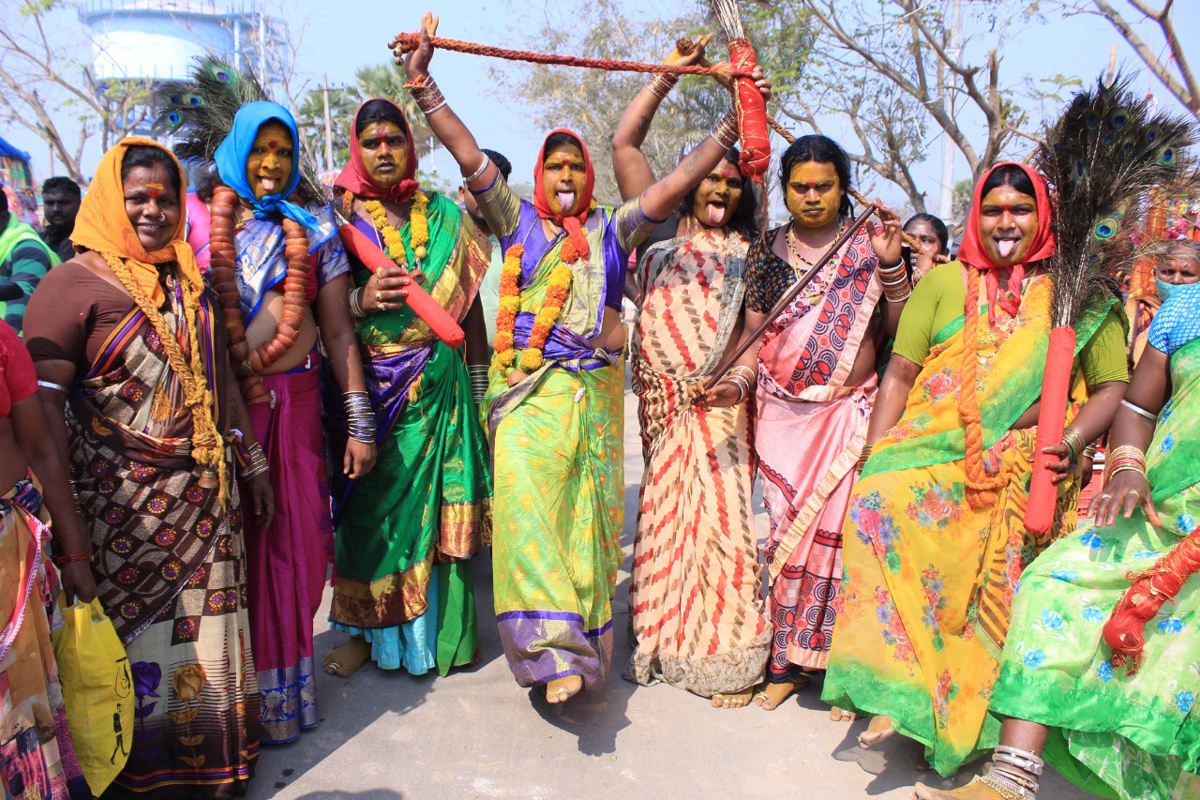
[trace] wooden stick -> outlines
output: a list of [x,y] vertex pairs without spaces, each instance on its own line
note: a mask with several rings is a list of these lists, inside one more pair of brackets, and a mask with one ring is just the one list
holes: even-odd
[[735,363],[782,313],[798,295],[815,277],[878,208],[873,204],[868,204],[864,210],[826,251],[789,289],[777,302],[768,314],[766,318],[751,334],[742,341],[732,354],[723,359],[704,386],[706,391],[714,387],[722,378],[731,365]]

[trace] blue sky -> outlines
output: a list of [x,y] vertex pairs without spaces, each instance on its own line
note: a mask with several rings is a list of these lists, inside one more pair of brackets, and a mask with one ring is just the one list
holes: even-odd
[[[284,7],[293,15],[292,38],[299,36],[299,71],[318,82],[326,74],[331,86],[351,82],[356,69],[390,60],[387,42],[399,30],[414,30],[427,4],[421,0],[386,2],[294,0]],[[490,71],[504,68],[504,62],[439,50],[431,68],[449,102],[485,146],[504,152],[514,164],[515,180],[529,181],[541,137],[521,106],[503,95]],[[1030,26],[1005,46],[1001,72],[1007,83],[1021,76],[1070,75],[1091,79],[1107,67],[1111,45],[1120,45],[1118,63],[1137,69],[1141,64],[1107,22],[1088,14]],[[434,8],[441,16],[440,33],[448,37],[502,46],[519,46],[525,31],[540,29],[542,19],[570,20],[570,4],[549,1],[521,6],[500,0],[442,0]],[[1193,32],[1200,29],[1200,1],[1175,3],[1176,26],[1195,66],[1200,69],[1200,38]],[[10,128],[0,134],[33,155],[35,172],[40,181],[48,176],[49,160],[46,146],[30,133]],[[941,138],[933,137],[928,143],[929,159],[916,172],[935,205],[940,173]],[[680,3],[661,0],[618,0],[618,6],[665,17],[678,11]],[[72,11],[55,12],[54,34],[67,46],[80,34],[81,25]],[[435,152],[422,167],[448,177],[456,173],[456,166],[444,150]],[[1134,85],[1172,103],[1165,89],[1146,73]],[[900,191],[882,184],[877,189],[888,202],[903,202]],[[85,171],[93,169],[99,158],[98,146],[90,148],[85,159]],[[826,131],[835,137],[847,133],[832,119]],[[1153,30],[1143,24],[1144,37],[1156,46],[1159,41]],[[959,158],[955,178],[966,177],[966,164]],[[982,0],[967,0],[967,6],[979,7]],[[571,71],[563,69],[563,80],[570,80]],[[612,102],[622,104],[629,98],[614,97]]]

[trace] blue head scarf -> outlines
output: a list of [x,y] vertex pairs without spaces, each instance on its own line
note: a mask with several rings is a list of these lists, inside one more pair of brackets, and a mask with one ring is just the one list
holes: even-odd
[[[268,101],[254,101],[242,106],[235,116],[232,128],[215,152],[214,157],[221,180],[251,205],[255,217],[261,219],[276,215],[285,216],[314,231],[319,229],[318,219],[302,207],[287,200],[300,182],[299,140],[297,126],[291,113],[284,107]],[[245,171],[247,160],[260,127],[270,121],[277,121],[289,130],[297,156],[293,161],[292,172],[283,191],[256,200]]]

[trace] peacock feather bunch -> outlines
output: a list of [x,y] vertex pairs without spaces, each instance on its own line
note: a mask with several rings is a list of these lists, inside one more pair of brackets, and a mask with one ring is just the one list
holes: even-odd
[[[235,115],[242,106],[251,102],[271,99],[253,72],[235,69],[220,58],[209,55],[198,58],[192,66],[190,80],[165,83],[155,91],[153,100],[157,113],[152,127],[156,135],[168,137],[173,141],[172,150],[180,160],[211,164],[216,150],[232,128]],[[306,201],[311,201],[323,195],[312,166],[302,160],[299,192]],[[301,159],[305,149],[297,142],[296,153]]]
[[1195,179],[1195,171],[1185,149],[1197,140],[1195,121],[1175,115],[1130,92],[1129,79],[1119,76],[1109,84],[1099,79],[1094,87],[1076,94],[1035,155],[1035,165],[1051,185],[1054,198],[1056,251],[1047,264],[1053,277],[1052,320],[1054,326],[1073,326],[1091,304],[1112,291],[1117,277],[1131,269],[1144,247],[1139,245],[1142,223],[1154,197],[1170,196]]

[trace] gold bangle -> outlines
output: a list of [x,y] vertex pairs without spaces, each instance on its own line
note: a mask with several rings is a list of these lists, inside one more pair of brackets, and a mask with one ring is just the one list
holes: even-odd
[[404,84],[416,101],[420,110],[427,116],[447,104],[435,81],[428,74],[421,78]]
[[664,100],[671,90],[678,83],[678,76],[665,74],[657,74],[646,84],[646,88],[660,100]]
[[719,144],[727,150],[735,146],[738,140],[738,135],[737,117],[734,110],[730,109],[717,124],[710,135]]

